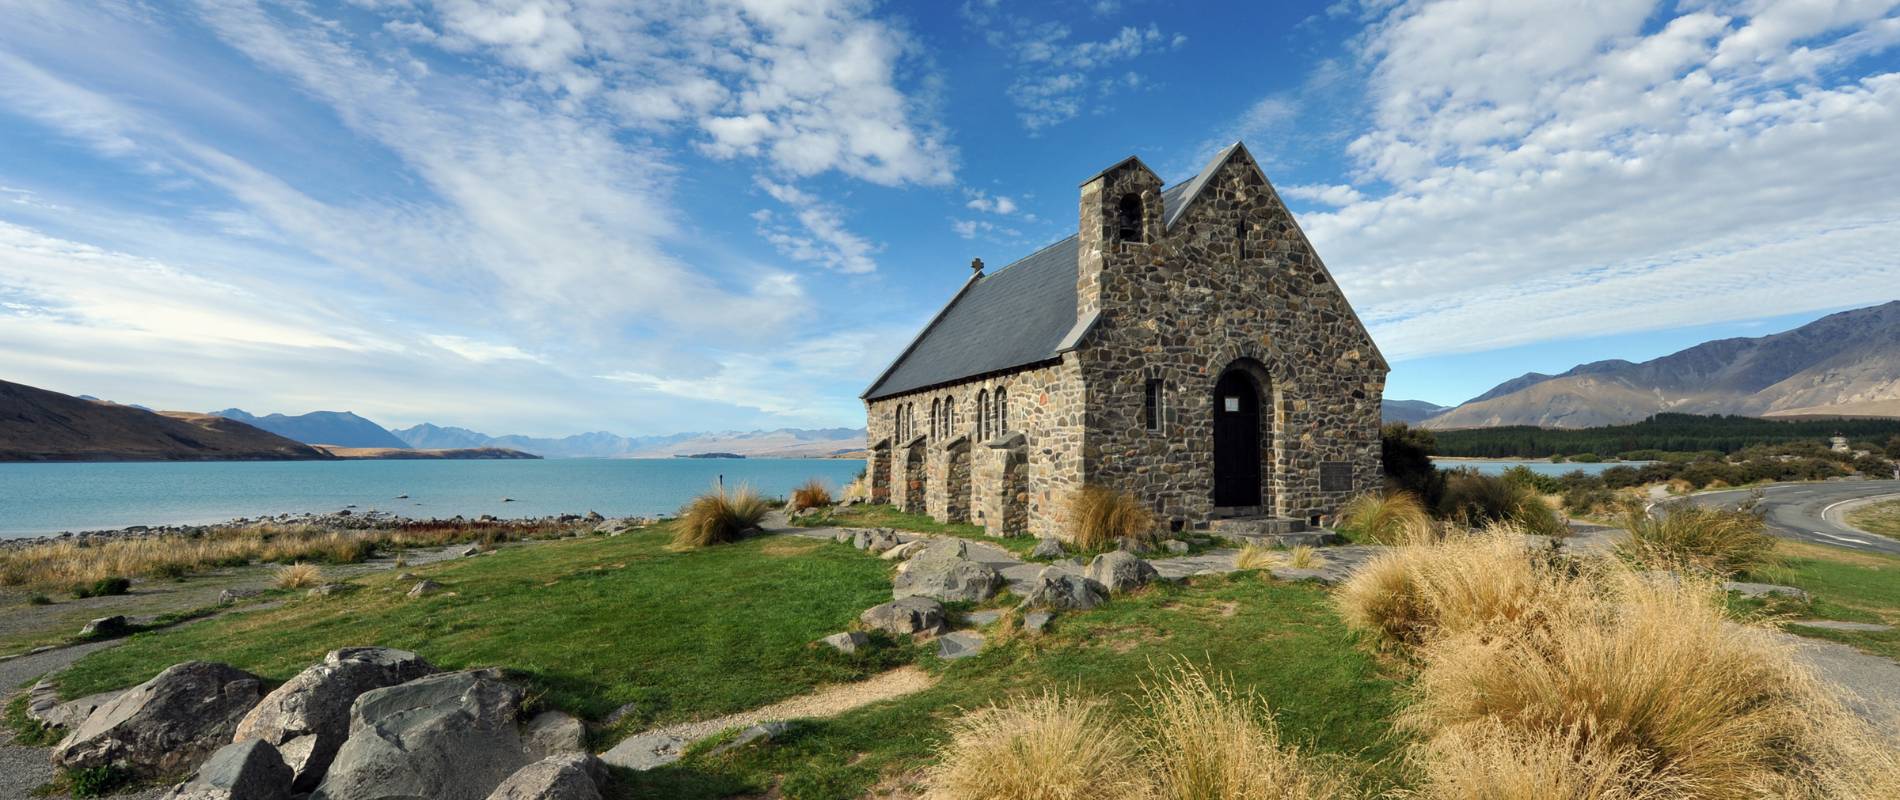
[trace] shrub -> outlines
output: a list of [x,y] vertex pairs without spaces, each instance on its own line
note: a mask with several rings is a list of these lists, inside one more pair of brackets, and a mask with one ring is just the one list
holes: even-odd
[[1390,545],[1427,541],[1436,537],[1436,530],[1431,518],[1416,494],[1401,490],[1385,494],[1371,493],[1361,494],[1350,501],[1340,510],[1340,526],[1349,530],[1360,538],[1381,544]]
[[1410,427],[1404,423],[1390,423],[1382,426],[1382,464],[1387,484],[1397,490],[1409,492],[1423,499],[1429,506],[1437,503],[1445,481],[1443,473],[1435,467],[1431,459],[1437,449],[1435,434],[1428,430]]
[[1085,551],[1111,549],[1122,539],[1129,538],[1144,541],[1153,538],[1155,522],[1151,513],[1132,495],[1098,486],[1084,486],[1072,496],[1069,509],[1073,528],[1073,544]]
[[1542,535],[1562,535],[1567,529],[1564,523],[1533,489],[1493,476],[1484,475],[1473,470],[1454,470],[1447,477],[1444,493],[1439,505],[1440,516],[1474,527],[1497,523],[1513,523],[1522,527],[1527,532]]
[[735,541],[747,532],[757,528],[770,508],[758,493],[748,487],[742,486],[730,491],[720,486],[693,499],[683,508],[677,524],[673,544],[678,549],[692,549]]
[[1668,505],[1660,515],[1636,510],[1626,516],[1623,526],[1629,536],[1619,547],[1619,552],[1634,562],[1661,569],[1697,569],[1725,576],[1768,563],[1775,546],[1775,539],[1766,532],[1762,518],[1747,511],[1718,509],[1686,503]]
[[940,761],[928,771],[929,797],[939,800],[1091,800],[1095,798],[1134,800],[1151,796],[1146,782],[1136,769],[1133,744],[1110,720],[1101,702],[1066,698],[1049,691],[1041,695],[1021,698],[1006,706],[993,705],[950,723],[950,740],[939,749]]
[[792,511],[800,511],[810,508],[819,508],[829,506],[834,502],[827,485],[814,477],[793,491],[791,502]]
[[[1593,575],[1593,591],[1542,607],[1542,623],[1449,633],[1422,646],[1415,703],[1402,714],[1403,727],[1424,734],[1423,761],[1505,762],[1494,778],[1509,770],[1558,769],[1565,757],[1594,765],[1584,777],[1616,790],[1583,797],[1653,797],[1660,787],[1687,787],[1685,795],[1709,799],[1831,796],[1827,787],[1845,781],[1891,786],[1896,774],[1858,775],[1853,772],[1884,768],[1867,760],[1872,733],[1829,695],[1771,632],[1733,623],[1713,580],[1655,580],[1625,568]],[[1640,772],[1620,768],[1622,764],[1640,765]]]
[[88,584],[76,585],[71,592],[77,598],[85,598],[123,595],[129,592],[130,582],[126,577],[112,576],[98,579]]
[[1558,562],[1537,557],[1526,545],[1522,530],[1509,526],[1495,526],[1477,534],[1451,537],[1438,544],[1408,544],[1376,557],[1353,574],[1337,591],[1334,598],[1349,626],[1376,636],[1382,645],[1419,645],[1431,637],[1517,622],[1548,613],[1549,608],[1569,602],[1578,591],[1574,581]]
[[38,593],[34,593],[28,597],[28,605],[41,606],[51,605],[55,602],[51,598],[44,594]]
[[1182,663],[1155,681],[1143,683],[1145,714],[1139,738],[1143,763],[1153,771],[1154,797],[1170,800],[1300,800],[1349,797],[1355,794],[1350,785],[1318,766],[1296,748],[1285,745],[1263,699],[1251,692],[1239,692],[1224,678],[1211,679],[1193,667]]
[[278,589],[301,589],[316,586],[323,582],[322,570],[315,564],[299,562],[276,568],[273,583]]
[[132,784],[136,778],[128,771],[115,765],[105,765],[95,767],[65,770],[62,774],[63,782],[73,798],[105,797],[115,793],[121,788]]

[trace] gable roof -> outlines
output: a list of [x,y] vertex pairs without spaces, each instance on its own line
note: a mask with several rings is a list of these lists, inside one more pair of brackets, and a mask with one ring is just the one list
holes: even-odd
[[[993,273],[971,279],[861,397],[874,400],[1057,359],[1078,322],[1076,289],[1079,237],[1072,234]],[[1194,180],[1168,188],[1162,194],[1164,217],[1170,224],[1204,183],[1207,173],[1218,167],[1232,150],[1231,146]]]

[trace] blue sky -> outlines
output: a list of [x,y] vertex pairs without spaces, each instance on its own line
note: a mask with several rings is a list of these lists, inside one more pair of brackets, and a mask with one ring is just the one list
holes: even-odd
[[342,2],[0,0],[0,368],[0,378],[167,408],[352,409],[393,427],[428,421],[502,433],[655,432],[863,424],[857,394],[966,276],[971,257],[998,267],[1074,230],[1078,181],[1133,152],[1172,181],[1187,178],[1219,147],[1241,138],[1259,159],[1394,365],[1388,396],[1455,403],[1515,375],[1604,358],[1648,359],[1715,336],[1758,335],[1900,294],[1900,2],[1363,2],[1185,5],[1133,0],[1064,3],[588,2],[581,0],[350,0]]

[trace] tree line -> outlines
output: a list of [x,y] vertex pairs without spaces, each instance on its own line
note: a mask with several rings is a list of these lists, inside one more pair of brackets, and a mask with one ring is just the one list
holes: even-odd
[[1632,424],[1576,429],[1550,429],[1522,426],[1434,431],[1437,455],[1453,457],[1536,458],[1556,456],[1645,454],[1638,451],[1735,453],[1750,447],[1808,441],[1825,441],[1834,436],[1844,436],[1858,448],[1884,452],[1900,433],[1900,419],[1814,419],[1778,420],[1739,416],[1662,413]]

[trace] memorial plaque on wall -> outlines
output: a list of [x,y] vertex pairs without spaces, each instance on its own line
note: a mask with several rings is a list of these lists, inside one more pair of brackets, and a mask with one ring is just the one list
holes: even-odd
[[1320,491],[1327,492],[1349,491],[1353,488],[1352,465],[1348,462],[1321,462],[1320,467]]

